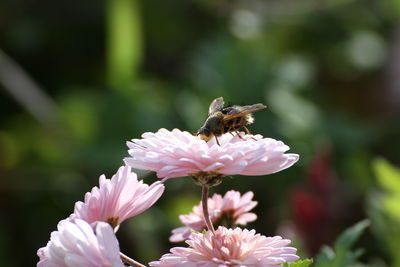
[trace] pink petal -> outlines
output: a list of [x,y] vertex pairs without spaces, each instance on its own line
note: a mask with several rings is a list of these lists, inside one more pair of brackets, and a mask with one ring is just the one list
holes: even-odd
[[130,157],[124,159],[126,164],[134,168],[149,170],[157,172],[157,176],[165,179],[183,176],[188,176],[201,171],[206,172],[215,172],[227,175],[233,175],[237,174],[246,175],[265,175],[277,172],[289,167],[295,163],[298,159],[298,154],[284,154],[290,148],[282,142],[269,138],[264,138],[260,135],[253,136],[241,134],[242,138],[229,134],[225,134],[219,137],[220,145],[216,144],[214,139],[208,142],[201,140],[198,136],[194,136],[187,132],[183,132],[177,129],[170,131],[161,128],[157,133],[146,133],[142,135],[143,139],[136,139],[128,143]]

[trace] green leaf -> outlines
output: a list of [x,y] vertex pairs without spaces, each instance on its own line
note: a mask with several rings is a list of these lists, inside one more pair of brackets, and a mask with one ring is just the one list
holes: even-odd
[[295,262],[288,263],[284,263],[283,266],[286,267],[308,267],[311,263],[312,265],[313,260],[311,259],[307,259],[303,260],[299,260]]
[[362,221],[357,223],[353,226],[345,230],[339,237],[335,242],[334,247],[335,251],[342,250],[347,250],[351,248],[351,247],[354,243],[360,236],[363,232],[370,224],[369,220],[364,220]]
[[400,170],[392,165],[384,159],[376,159],[373,163],[374,170],[379,184],[387,193],[382,197],[381,202],[382,207],[384,212],[391,217],[400,222],[400,205],[397,204],[400,203]]
[[400,221],[400,204],[399,206],[400,200],[400,194],[394,194],[386,196],[383,200],[382,198],[382,206],[386,214],[390,214],[395,220]]
[[386,160],[382,158],[378,158],[380,159],[376,159],[373,163],[373,168],[376,175],[379,183],[382,188],[389,192],[393,193],[400,194],[400,169],[397,168],[392,165]]
[[315,267],[336,267],[349,266],[352,264],[362,255],[363,251],[362,249],[358,249],[354,251],[351,251],[351,248],[366,228],[370,224],[369,220],[364,220],[347,229],[339,236],[334,245],[333,249],[329,247],[323,247],[317,257]]
[[317,257],[316,262],[318,266],[325,266],[325,265],[321,263],[327,263],[333,261],[336,255],[334,251],[331,247],[327,246],[323,246],[320,251]]

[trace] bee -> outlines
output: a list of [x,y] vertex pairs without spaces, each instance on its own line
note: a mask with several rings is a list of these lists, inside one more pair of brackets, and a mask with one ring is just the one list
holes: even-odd
[[224,101],[223,97],[219,97],[212,101],[209,107],[208,117],[201,128],[198,131],[196,135],[199,135],[202,140],[209,141],[213,137],[215,137],[217,144],[220,145],[217,137],[218,137],[225,133],[230,133],[234,132],[242,139],[238,131],[243,128],[248,135],[251,132],[247,129],[246,125],[253,123],[254,119],[252,113],[263,109],[267,107],[261,103],[250,105],[242,106],[236,105],[224,107]]

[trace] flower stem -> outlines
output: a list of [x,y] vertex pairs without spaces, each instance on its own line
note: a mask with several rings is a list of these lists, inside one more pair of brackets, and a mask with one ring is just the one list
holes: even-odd
[[202,188],[202,205],[204,220],[207,227],[209,231],[210,231],[214,234],[215,231],[209,215],[208,208],[208,195],[209,187],[205,185],[203,185]]
[[131,266],[142,267],[146,267],[146,266],[138,262],[137,262],[121,252],[120,253],[120,257],[123,262]]

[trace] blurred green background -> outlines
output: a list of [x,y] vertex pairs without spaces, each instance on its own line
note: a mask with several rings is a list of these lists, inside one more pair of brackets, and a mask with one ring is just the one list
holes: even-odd
[[[69,216],[76,201],[83,200],[84,193],[98,184],[98,177],[103,173],[111,177],[127,155],[126,141],[140,136],[143,132],[177,128],[195,132],[204,121],[210,101],[222,95],[231,104],[265,103],[269,109],[256,113],[256,124],[249,126],[252,132],[284,141],[302,158],[293,168],[266,177],[227,177],[221,185],[211,190],[222,194],[231,189],[255,192],[257,221],[248,226],[265,235],[280,234],[292,239],[303,257],[314,257],[323,245],[330,245],[345,228],[365,218],[370,218],[371,224],[356,245],[365,249],[358,266],[400,266],[400,173],[397,167],[400,157],[400,0],[163,0],[110,0],[102,1],[0,0],[0,212],[0,266],[33,266],[38,260],[36,250],[46,244],[58,221]],[[180,226],[177,215],[188,212],[200,199],[200,189],[188,178],[177,178],[166,182],[166,192],[152,209],[122,224],[118,236],[122,251],[142,263],[157,259],[175,245],[168,242],[171,229]],[[154,173],[138,172],[149,183],[156,180]]]

